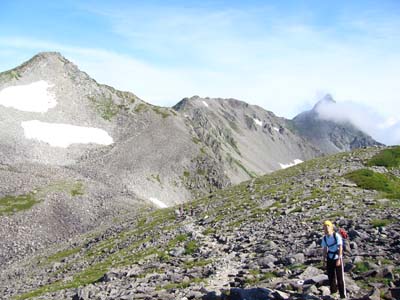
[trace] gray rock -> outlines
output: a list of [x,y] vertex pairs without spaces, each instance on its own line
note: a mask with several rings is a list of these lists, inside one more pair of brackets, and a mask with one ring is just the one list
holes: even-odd
[[177,247],[179,248],[176,248],[170,251],[169,253],[171,256],[178,257],[182,256],[185,252],[185,248],[181,247]]
[[266,255],[266,256],[259,259],[258,261],[258,265],[263,268],[264,267],[271,267],[272,264],[272,267],[274,263],[278,260],[275,256],[271,255]]
[[242,289],[236,288],[234,288],[230,290],[230,300],[263,300],[268,299],[269,295],[273,292],[271,291],[273,290],[262,288]]
[[310,279],[311,278],[315,276],[323,274],[323,271],[319,269],[312,266],[308,266],[304,271],[303,273],[299,275],[299,279],[304,280]]

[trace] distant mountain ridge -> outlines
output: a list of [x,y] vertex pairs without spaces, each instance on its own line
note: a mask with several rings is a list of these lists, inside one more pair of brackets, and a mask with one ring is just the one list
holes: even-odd
[[[41,163],[60,166],[67,165],[93,177],[110,180],[117,178],[116,185],[133,192],[142,198],[156,198],[167,203],[177,203],[195,194],[218,188],[282,168],[297,161],[303,161],[323,154],[380,144],[350,124],[341,124],[320,119],[316,109],[327,102],[335,103],[329,94],[318,102],[311,111],[301,113],[292,120],[277,117],[271,112],[235,99],[220,99],[193,97],[184,99],[171,108],[156,107],[142,100],[132,93],[119,91],[111,87],[99,84],[58,53],[46,52],[37,55],[17,68],[0,74],[0,125],[8,130],[0,130],[0,162],[11,164],[28,162]],[[20,108],[5,106],[4,102],[12,90],[17,88],[30,102],[43,101],[44,93],[53,103],[43,111],[24,111]],[[33,124],[38,130],[59,132],[65,129],[65,136],[73,135],[72,131],[88,132],[87,140],[78,139],[60,143],[63,147],[52,145],[50,137],[34,131]],[[40,82],[48,87],[33,89]],[[148,190],[156,190],[153,194]]]
[[[380,144],[350,124],[341,124],[319,119],[317,111],[318,106],[326,102],[335,103],[329,94],[318,102],[311,111],[301,113],[292,120],[277,117],[271,112],[235,99],[220,99],[193,97],[184,99],[171,108],[156,107],[142,100],[132,93],[119,91],[111,87],[99,84],[58,53],[46,52],[37,55],[17,68],[0,74],[0,97],[11,88],[22,87],[42,82],[49,87],[41,93],[52,93],[54,104],[43,112],[22,111],[12,107],[5,107],[0,100],[1,126],[7,130],[0,130],[0,161],[8,164],[30,162],[62,166],[66,165],[99,178],[118,178],[118,185],[137,194],[143,198],[159,198],[167,203],[179,202],[190,197],[189,193],[206,192],[287,166],[297,161],[303,161],[323,154]],[[56,123],[59,129],[65,125],[66,135],[72,135],[71,130],[88,131],[91,140],[72,142],[65,147],[53,147],[48,137],[37,136],[29,126],[35,125],[52,131]],[[94,130],[109,142],[101,145],[98,139],[94,139]],[[147,190],[156,190],[154,195]]]
[[[0,201],[1,240],[5,242],[0,250],[0,261],[5,261],[18,249],[26,249],[27,253],[55,240],[68,238],[77,232],[83,232],[113,218],[118,218],[126,212],[170,206],[187,201],[225,187],[329,153],[380,144],[349,124],[339,124],[318,119],[315,110],[303,113],[291,120],[279,117],[264,109],[235,99],[203,98],[197,96],[183,99],[172,108],[153,106],[132,93],[119,91],[109,86],[98,83],[59,53],[45,52],[37,55],[17,68],[0,74],[0,199],[7,197],[23,201],[34,195],[33,207],[25,205],[4,208],[4,213],[10,218],[2,218],[2,205]],[[32,225],[28,230],[9,235],[17,225],[28,222]],[[33,246],[28,242],[39,233],[42,239]],[[55,226],[47,219],[55,219],[66,226]],[[20,242],[19,247],[14,247],[14,236]],[[90,217],[90,222],[86,221],[83,207]]]

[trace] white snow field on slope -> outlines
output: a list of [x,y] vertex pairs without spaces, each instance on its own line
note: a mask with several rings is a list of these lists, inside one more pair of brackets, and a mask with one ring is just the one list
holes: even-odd
[[293,163],[285,164],[283,164],[279,163],[279,164],[283,170],[284,169],[289,168],[289,167],[294,166],[303,162],[303,161],[299,159],[295,159]]
[[13,86],[8,87],[0,91],[0,104],[6,107],[10,107],[18,110],[30,112],[35,112],[42,113],[47,112],[50,108],[54,108],[57,104],[57,102],[54,94],[48,91],[49,88],[54,86],[43,80],[41,80],[27,85]]
[[207,103],[204,101],[201,102],[205,105],[203,106],[209,107],[208,103]]
[[148,199],[159,207],[162,208],[166,208],[168,207],[165,203],[161,201],[156,198],[152,197],[151,197]]
[[273,127],[274,130],[278,132],[279,132],[279,128],[275,127]]
[[36,139],[49,144],[54,147],[59,147],[66,148],[72,144],[83,144],[94,143],[104,145],[109,145],[113,143],[113,140],[105,130],[97,128],[71,125],[67,124],[49,123],[43,122],[36,120],[27,121],[21,122],[24,132],[25,137],[29,139]]
[[262,121],[259,120],[255,118],[253,118],[254,121],[257,125],[262,126]]

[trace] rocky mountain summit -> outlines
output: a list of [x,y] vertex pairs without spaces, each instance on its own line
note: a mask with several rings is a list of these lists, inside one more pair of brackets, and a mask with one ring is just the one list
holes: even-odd
[[36,255],[12,262],[0,272],[0,293],[4,299],[248,299],[332,299],[326,284],[327,278],[322,267],[320,245],[323,220],[330,219],[339,227],[345,228],[349,234],[352,254],[345,259],[346,285],[350,299],[397,299],[400,286],[400,169],[400,149],[374,147],[311,160],[287,169],[274,172],[213,193],[201,198],[176,207],[125,215],[111,224],[70,240],[66,243],[39,251]]
[[310,142],[324,153],[331,154],[343,151],[347,151],[359,148],[382,145],[366,134],[349,122],[341,122],[325,119],[320,112],[324,106],[328,106],[332,107],[336,103],[330,94],[328,94],[316,103],[312,110],[300,113],[291,121],[296,131],[303,137]]

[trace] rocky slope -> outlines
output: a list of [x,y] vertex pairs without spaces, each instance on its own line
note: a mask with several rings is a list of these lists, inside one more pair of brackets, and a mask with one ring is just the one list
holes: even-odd
[[[400,288],[400,206],[399,149],[384,149],[384,155],[371,159],[383,149],[370,148],[313,160],[218,191],[205,197],[185,204],[182,216],[178,207],[128,216],[107,228],[99,228],[87,235],[77,237],[66,244],[42,251],[37,255],[11,264],[0,272],[0,293],[4,299],[292,299],[330,299],[321,262],[320,240],[322,236],[322,220],[329,219],[349,232],[352,255],[346,259],[346,284],[351,299],[378,299],[382,296],[389,300]],[[385,164],[389,156],[392,163]]]
[[185,98],[172,108],[184,115],[195,136],[216,158],[222,165],[225,172],[232,183],[238,183],[246,179],[280,169],[297,161],[307,160],[322,154],[316,147],[312,147],[307,141],[296,135],[287,128],[287,124],[284,118],[279,118],[272,113],[257,106],[253,106],[241,101],[229,99],[202,98],[195,96],[191,98]]
[[359,148],[382,145],[371,137],[364,133],[349,122],[337,122],[325,119],[320,115],[319,108],[325,105],[331,105],[336,103],[333,99],[331,95],[327,94],[309,111],[303,112],[295,117],[291,122],[295,131],[296,132],[310,142],[324,153],[331,154],[343,151],[347,151]]
[[45,166],[38,164],[30,164],[7,165],[0,164],[0,181],[1,185],[0,210],[0,262],[3,266],[7,262],[20,259],[40,249],[46,248],[49,244],[58,243],[94,228],[110,219],[119,217],[128,212],[132,213],[146,208],[142,201],[127,191],[116,191],[112,186],[87,178],[72,170],[53,166]]

